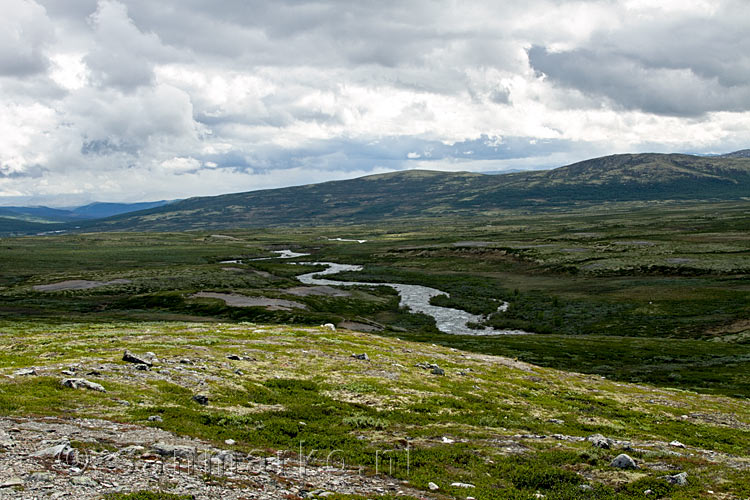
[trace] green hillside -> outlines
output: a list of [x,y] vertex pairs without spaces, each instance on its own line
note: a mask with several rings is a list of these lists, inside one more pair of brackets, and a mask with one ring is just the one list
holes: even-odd
[[598,158],[551,170],[494,175],[413,170],[310,185],[189,199],[166,206],[82,224],[85,230],[175,230],[201,228],[257,227],[274,225],[302,225],[356,223],[403,217],[490,215],[497,211],[517,208],[546,209],[614,202],[665,200],[738,200],[750,194],[750,158],[706,157],[672,154],[627,154]]

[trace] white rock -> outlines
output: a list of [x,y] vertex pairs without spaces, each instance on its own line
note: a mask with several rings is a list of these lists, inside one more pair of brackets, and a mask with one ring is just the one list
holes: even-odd
[[681,448],[686,448],[686,445],[676,440],[669,442],[669,446]]
[[451,483],[452,484],[450,485],[454,487],[465,488],[475,488],[475,485],[467,483],[455,482]]
[[428,484],[428,488],[433,491],[435,491],[439,489],[439,486],[433,482],[429,482]]
[[85,389],[92,390],[100,392],[106,392],[105,388],[101,385],[97,383],[84,379],[80,378],[69,378],[61,381],[61,385],[71,388],[76,389]]
[[626,454],[620,454],[611,462],[611,466],[614,467],[624,469],[637,469],[638,467],[634,460]]

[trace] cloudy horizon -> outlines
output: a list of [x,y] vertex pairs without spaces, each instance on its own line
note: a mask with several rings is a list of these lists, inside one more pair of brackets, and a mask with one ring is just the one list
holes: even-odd
[[482,172],[555,167],[602,155],[629,152],[725,153],[750,146],[750,3],[742,0],[624,0],[455,2],[416,0],[371,4],[337,0],[260,2],[231,0],[207,3],[194,0],[0,0],[4,7],[0,31],[0,205],[39,204],[70,207],[95,201],[134,202],[219,194],[335,180],[413,168]]

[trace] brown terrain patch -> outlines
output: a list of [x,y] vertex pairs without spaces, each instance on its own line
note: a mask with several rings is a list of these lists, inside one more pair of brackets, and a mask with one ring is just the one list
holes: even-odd
[[200,292],[191,296],[191,298],[214,298],[224,301],[228,306],[237,307],[264,307],[269,310],[290,310],[294,308],[307,309],[307,306],[298,302],[281,299],[277,299],[262,297],[252,297],[236,294],[232,294],[209,292]]
[[295,287],[284,290],[285,293],[298,296],[321,296],[344,297],[351,296],[351,293],[346,291],[329,286],[322,285],[320,286],[303,286]]
[[106,282],[86,280],[69,280],[50,284],[33,286],[33,289],[37,291],[50,292],[68,290],[81,290],[90,289],[105,286],[131,283],[131,280],[123,279],[116,279],[111,281]]

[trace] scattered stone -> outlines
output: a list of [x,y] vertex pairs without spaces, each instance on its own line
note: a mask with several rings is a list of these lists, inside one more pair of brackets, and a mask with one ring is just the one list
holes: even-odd
[[244,373],[241,369],[238,369],[234,370],[234,373],[241,376],[242,375],[244,375]]
[[351,357],[357,359],[361,360],[368,361],[370,360],[369,356],[365,353],[360,353],[362,354],[352,354]]
[[454,482],[450,484],[452,487],[465,488],[475,488],[475,485],[467,483],[455,482]]
[[85,374],[88,376],[101,376],[102,373],[100,371],[96,370],[92,370],[88,372]]
[[40,450],[30,456],[40,458],[59,458],[67,455],[74,450],[70,447],[68,442],[64,442],[55,446],[50,447]]
[[192,396],[192,400],[201,405],[207,405],[209,401],[209,399],[206,395],[200,394]]
[[101,392],[106,392],[105,388],[101,385],[97,383],[89,381],[90,380],[79,378],[71,378],[62,380],[61,385],[65,387],[76,389],[84,389],[96,391]]
[[157,454],[164,457],[177,457],[184,458],[191,457],[195,454],[195,450],[189,446],[177,445],[171,445],[163,442],[159,442],[152,445],[152,451]]
[[118,452],[124,455],[132,455],[139,454],[145,452],[145,447],[137,445],[133,445],[123,448]]
[[34,368],[23,368],[18,370],[13,373],[14,376],[28,376],[35,375],[37,374]]
[[126,350],[123,355],[122,359],[123,361],[138,364],[145,365],[149,367],[152,366],[152,362],[148,360],[144,357],[140,357],[133,354]]
[[182,359],[178,362],[181,364],[189,365],[193,365],[194,364],[192,360],[185,358],[186,359]]
[[240,361],[246,359],[241,356],[234,354],[226,356],[227,359],[231,360],[235,360]]
[[163,422],[163,418],[161,416],[157,415],[152,415],[154,416],[149,416],[148,419],[149,422]]
[[24,485],[25,484],[23,479],[19,477],[15,476],[14,476],[0,484],[0,489],[2,488],[6,488],[19,487]]
[[150,367],[148,365],[142,364],[138,364],[137,366],[136,364],[136,369],[142,371],[150,371]]
[[587,437],[587,441],[591,442],[592,446],[597,447],[603,449],[610,449],[614,444],[614,440],[607,438],[601,434],[594,434]]
[[61,374],[68,376],[73,376],[75,375],[75,371],[71,370],[63,370],[62,369]]
[[611,466],[614,467],[624,469],[637,469],[638,467],[635,461],[629,455],[625,454],[620,454],[611,462]]
[[226,445],[231,446],[235,445],[236,443],[236,441],[232,439],[226,439],[224,442]]
[[26,476],[26,480],[30,482],[50,482],[54,480],[55,474],[48,472],[35,472]]
[[685,486],[688,482],[687,477],[688,479],[688,475],[685,471],[677,474],[672,475],[668,475],[663,477],[668,483],[680,486]]
[[554,418],[548,419],[548,422],[554,424],[563,425],[565,422],[563,420]]
[[70,483],[77,486],[94,487],[98,487],[99,483],[90,477],[88,476],[75,476],[71,479]]
[[669,442],[670,447],[671,446],[673,447],[684,448],[682,449],[686,448],[686,445],[676,440]]
[[428,484],[428,488],[433,491],[439,490],[439,486],[433,482],[429,482]]
[[439,367],[436,367],[431,370],[431,374],[436,375],[444,376],[445,374],[445,370]]

